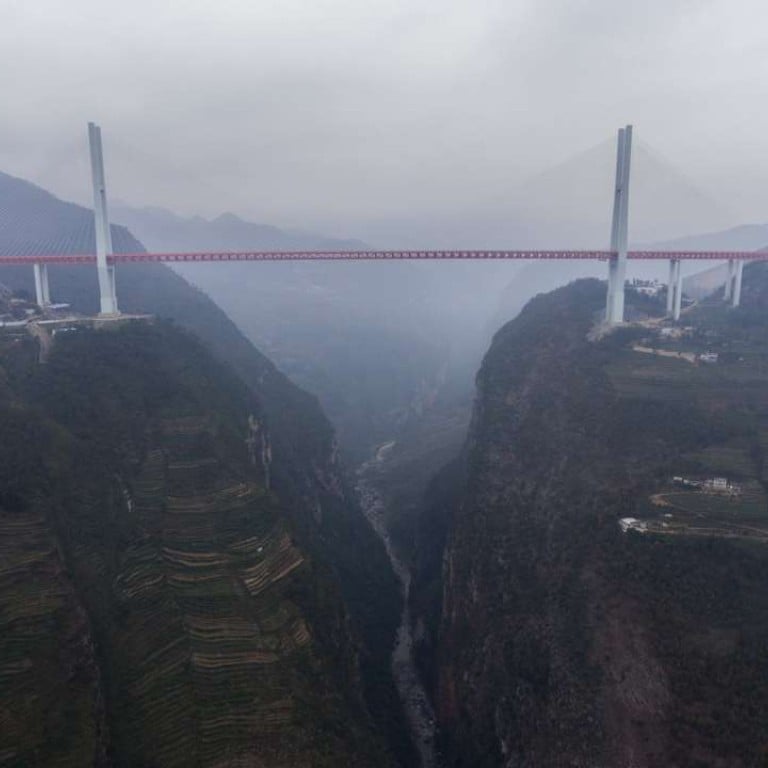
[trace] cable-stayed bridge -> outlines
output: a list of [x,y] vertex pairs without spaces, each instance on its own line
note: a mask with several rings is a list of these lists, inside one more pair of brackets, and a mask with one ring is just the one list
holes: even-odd
[[530,250],[327,250],[297,251],[251,250],[153,253],[137,252],[114,252],[108,211],[100,128],[92,123],[88,126],[94,200],[95,232],[95,253],[50,253],[26,253],[23,247],[0,256],[0,264],[34,264],[37,303],[43,307],[50,303],[47,267],[53,264],[96,265],[99,281],[101,315],[119,315],[115,274],[116,265],[140,262],[191,263],[198,262],[406,260],[578,260],[605,261],[608,265],[608,283],[605,319],[609,325],[624,321],[624,291],[627,260],[666,260],[670,265],[667,311],[675,320],[679,319],[682,299],[681,261],[725,261],[729,264],[724,298],[737,307],[740,301],[744,261],[768,259],[768,253],[749,251],[716,251],[682,250],[676,251],[628,250],[629,194],[632,130],[631,125],[618,131],[615,190],[609,248],[605,250]]
[[[285,261],[434,260],[574,260],[609,261],[617,256],[616,251],[591,249],[575,250],[412,250],[257,250],[182,252],[164,252],[156,253],[142,252],[109,254],[106,258],[108,264],[135,263]],[[681,250],[676,251],[635,250],[626,252],[627,260],[663,260],[676,259],[700,261],[754,260],[768,260],[768,252],[726,250],[722,251]],[[32,263],[51,264],[97,264],[96,254],[28,255],[0,255],[0,265],[20,265]]]

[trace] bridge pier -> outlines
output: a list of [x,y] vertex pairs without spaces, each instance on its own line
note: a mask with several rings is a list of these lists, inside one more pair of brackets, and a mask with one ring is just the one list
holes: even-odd
[[677,258],[671,258],[669,264],[669,280],[667,290],[666,311],[668,316],[676,321],[680,319],[682,303],[682,282],[681,259]]
[[97,269],[100,297],[100,315],[119,315],[116,293],[114,266],[108,263],[107,256],[112,255],[113,249],[108,213],[101,133],[100,127],[90,122],[88,128],[93,187]]
[[732,299],[734,282],[736,270],[736,264],[735,260],[731,259],[727,261],[727,275],[724,290],[724,300],[727,302]]
[[673,259],[675,275],[674,284],[674,298],[672,316],[674,321],[679,321],[681,315],[682,299],[682,276],[681,265],[682,263],[680,259]]
[[47,264],[43,263],[33,263],[36,300],[37,305],[44,308],[51,304],[50,296]]
[[632,135],[632,126],[629,125],[618,131],[616,177],[612,222],[610,250],[616,255],[609,260],[609,269],[605,319],[608,324],[617,324],[624,321],[625,286],[628,236],[628,204]]
[[676,259],[670,259],[669,264],[669,274],[667,291],[666,312],[668,316],[672,316],[674,309],[675,286],[676,270],[675,263],[676,265]]
[[735,274],[733,282],[732,306],[737,308],[740,304],[742,285],[744,262],[740,260],[735,263]]

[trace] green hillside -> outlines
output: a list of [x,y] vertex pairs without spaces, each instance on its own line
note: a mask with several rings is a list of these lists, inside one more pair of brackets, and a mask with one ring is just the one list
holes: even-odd
[[[170,318],[199,337],[215,365],[227,364],[253,399],[255,412],[273,455],[270,470],[271,489],[280,497],[284,517],[304,552],[313,558],[315,571],[325,573],[328,582],[339,585],[349,617],[349,628],[356,639],[365,700],[378,729],[397,760],[409,760],[410,744],[389,666],[389,656],[399,619],[401,599],[398,586],[382,545],[359,510],[339,459],[334,432],[315,398],[295,386],[240,333],[232,321],[208,297],[163,265],[133,265],[122,266],[118,277],[121,308],[129,312],[146,312],[161,318]],[[76,253],[87,249],[92,238],[92,215],[84,208],[64,203],[33,185],[0,174],[0,253],[18,250],[18,229],[24,230],[24,253],[29,255],[52,250]],[[51,286],[54,299],[67,298],[75,309],[87,314],[98,311],[95,270],[85,267],[51,267]],[[22,266],[0,268],[0,282],[14,288],[32,290],[32,268]],[[112,228],[116,247],[130,251],[141,250],[141,245],[123,228]]]
[[166,324],[136,324],[113,331],[80,331],[57,340],[47,364],[39,365],[28,341],[7,340],[2,360],[5,388],[2,406],[3,567],[0,595],[3,630],[1,710],[4,716],[0,748],[6,764],[83,765],[102,759],[119,766],[297,765],[385,764],[358,688],[355,647],[334,578],[300,542],[280,495],[269,490],[258,404],[248,388],[219,364],[190,336]]
[[[757,263],[745,269],[743,307],[734,311],[715,301],[702,303],[684,317],[685,336],[673,341],[660,335],[655,321],[621,329],[595,342],[589,338],[604,301],[604,285],[585,280],[533,300],[518,318],[499,330],[478,374],[478,393],[469,438],[459,461],[434,480],[423,515],[412,599],[417,627],[421,627],[420,661],[431,683],[449,766],[763,766],[768,754],[768,510],[764,454],[768,411],[768,267]],[[738,488],[730,495],[709,490],[705,482],[720,476]],[[682,476],[702,483],[679,491],[674,478]],[[624,532],[618,522],[633,517],[636,528]],[[717,353],[717,362],[702,362],[697,354]],[[685,357],[665,357],[657,352],[685,352]],[[685,493],[685,509],[673,496]]]

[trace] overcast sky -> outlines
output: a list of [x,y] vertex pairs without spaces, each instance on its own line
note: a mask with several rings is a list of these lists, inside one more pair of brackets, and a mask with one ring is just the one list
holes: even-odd
[[374,239],[379,231],[440,224],[443,220],[465,221],[469,232],[486,216],[503,216],[504,200],[524,179],[610,138],[618,126],[632,121],[639,136],[732,212],[733,221],[768,221],[768,3],[761,0],[227,0],[0,0],[0,169],[32,180],[71,200],[89,200],[85,122],[95,120],[103,126],[110,196],[135,204],[162,205],[186,214],[215,215],[227,209],[259,221]]

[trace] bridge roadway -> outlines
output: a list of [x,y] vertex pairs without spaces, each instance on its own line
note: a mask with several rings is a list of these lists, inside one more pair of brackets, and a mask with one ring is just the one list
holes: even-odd
[[[119,253],[106,256],[109,263],[164,262],[231,262],[254,261],[343,261],[366,260],[591,260],[608,261],[617,257],[617,253],[605,250],[360,250],[356,251],[248,251],[169,253]],[[627,258],[634,260],[654,260],[743,261],[768,260],[768,251],[662,251],[643,250],[627,252]],[[96,256],[91,254],[69,255],[61,254],[0,256],[0,265],[19,264],[96,264]]]

